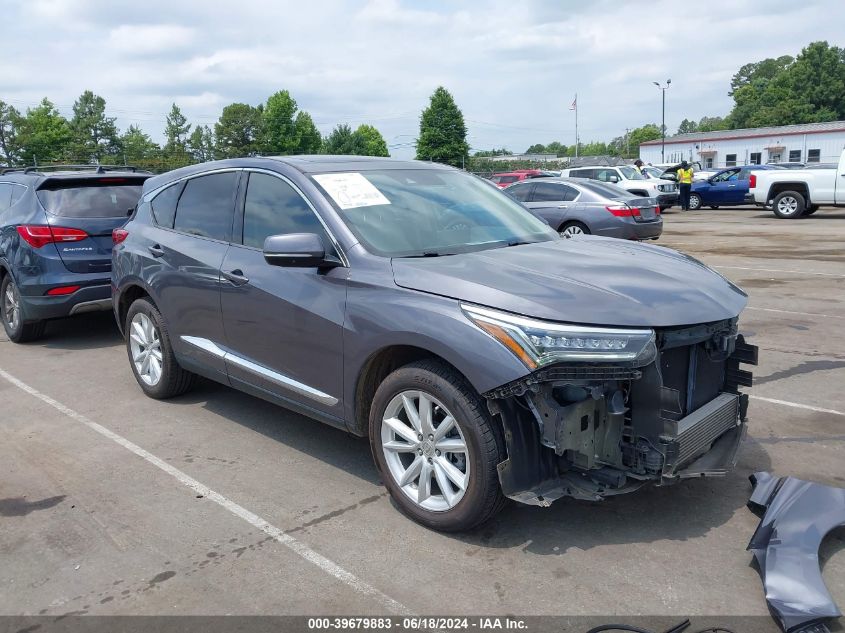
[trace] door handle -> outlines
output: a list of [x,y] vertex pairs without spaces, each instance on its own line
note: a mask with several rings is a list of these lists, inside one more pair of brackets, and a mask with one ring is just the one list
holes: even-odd
[[247,284],[249,280],[245,275],[244,277],[243,271],[239,269],[237,269],[230,271],[221,271],[222,277],[237,287]]
[[562,205],[558,205],[558,207],[556,208],[563,209],[567,209],[568,207],[568,205],[564,205],[566,204]]
[[165,255],[164,250],[159,246],[161,245],[156,244],[148,248],[149,252],[156,258],[159,258]]

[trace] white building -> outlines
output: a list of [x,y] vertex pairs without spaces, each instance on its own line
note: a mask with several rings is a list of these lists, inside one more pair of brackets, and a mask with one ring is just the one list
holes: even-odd
[[845,121],[829,122],[772,127],[683,134],[665,138],[665,158],[661,158],[661,139],[640,144],[640,158],[647,163],[677,163],[683,160],[700,162],[704,168],[718,168],[738,165],[786,162],[837,162],[845,145]]

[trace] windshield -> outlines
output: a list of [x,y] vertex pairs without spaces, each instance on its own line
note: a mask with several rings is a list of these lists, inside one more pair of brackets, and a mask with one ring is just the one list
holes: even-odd
[[632,167],[626,166],[620,166],[619,169],[625,178],[629,180],[645,180],[642,174],[636,169]]
[[557,233],[508,196],[471,175],[439,169],[412,169],[408,170],[378,170],[359,172],[318,174],[313,177],[337,208],[342,219],[367,250],[379,255],[393,257],[439,256],[556,239]]
[[46,183],[37,193],[38,199],[46,210],[53,215],[70,218],[107,218],[126,217],[131,209],[137,204],[142,188],[142,179],[104,178],[99,180],[90,179],[81,181],[54,181]]

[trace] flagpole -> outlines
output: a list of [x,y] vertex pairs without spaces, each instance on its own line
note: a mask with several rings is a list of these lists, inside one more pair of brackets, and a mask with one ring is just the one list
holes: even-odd
[[576,140],[575,157],[577,158],[579,154],[579,145],[578,122],[578,111],[577,96],[576,92],[574,101],[575,107],[575,132]]

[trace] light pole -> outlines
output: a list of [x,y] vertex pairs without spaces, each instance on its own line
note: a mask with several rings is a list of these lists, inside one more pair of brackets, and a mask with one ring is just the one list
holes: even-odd
[[666,93],[671,83],[671,79],[667,79],[665,87],[658,82],[652,82],[661,90],[662,96],[662,120],[661,131],[662,135],[661,154],[661,162],[665,164],[665,99]]

